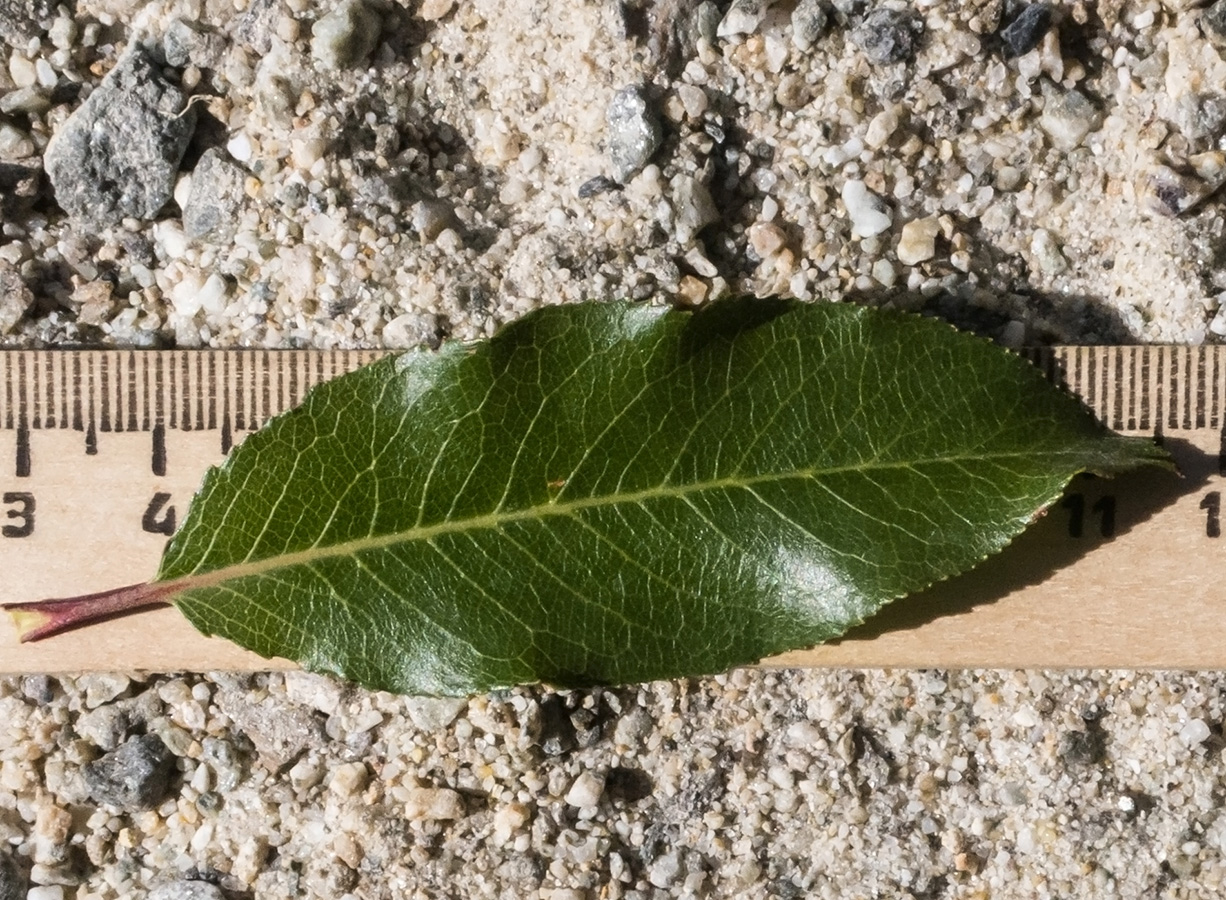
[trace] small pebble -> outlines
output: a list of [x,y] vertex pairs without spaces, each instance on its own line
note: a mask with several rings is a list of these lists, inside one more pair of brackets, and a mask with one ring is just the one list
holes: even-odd
[[1226,49],[1226,0],[1218,0],[1201,13],[1198,22],[1201,31],[1209,42],[1214,46],[1221,49]]
[[581,808],[596,807],[604,791],[606,777],[585,770],[577,777],[566,794],[565,799],[569,805]]
[[852,234],[862,238],[874,236],[887,230],[892,222],[892,212],[886,203],[866,187],[863,181],[852,179],[845,182],[841,192],[841,196],[853,225]]
[[852,34],[852,41],[863,50],[870,61],[878,65],[892,64],[906,61],[914,56],[924,29],[923,21],[918,14],[909,10],[886,8],[879,8],[868,14]]
[[10,263],[0,263],[0,335],[10,333],[36,300],[34,295],[15,268]]
[[432,697],[408,697],[405,701],[408,714],[413,724],[426,733],[434,733],[450,725],[468,705],[466,698]]
[[731,37],[755,32],[774,0],[734,0],[718,26],[717,37]]
[[364,0],[343,0],[334,10],[316,21],[312,28],[311,53],[326,68],[335,70],[353,67],[365,59],[377,47],[382,29],[382,15]]
[[778,253],[786,244],[786,235],[780,227],[770,222],[758,222],[751,226],[748,232],[750,244],[760,259],[766,259]]
[[1035,230],[1031,242],[1031,251],[1043,273],[1050,276],[1059,275],[1068,269],[1068,262],[1051,233],[1046,229],[1040,228]]
[[691,176],[685,175],[676,175],[670,183],[671,195],[675,216],[674,225],[677,242],[683,245],[689,244],[702,229],[720,220],[720,214],[708,189],[700,182]]
[[152,734],[132,739],[84,767],[84,778],[91,797],[95,802],[129,812],[151,809],[165,797],[174,765],[174,757],[160,738]]
[[913,266],[933,258],[935,254],[935,240],[941,229],[936,215],[907,222],[902,229],[896,252],[899,261],[905,265]]
[[342,799],[350,797],[362,791],[368,782],[369,773],[364,763],[357,762],[340,765],[334,770],[329,784],[329,788],[333,794]]
[[1188,746],[1195,747],[1205,742],[1211,735],[1211,729],[1203,719],[1193,718],[1188,720],[1180,730],[1179,736]]
[[826,32],[828,19],[824,0],[800,0],[792,12],[791,19],[793,42],[800,51],[808,52]]
[[423,0],[418,12],[419,15],[424,21],[431,22],[437,21],[445,17],[455,7],[455,0]]
[[462,797],[456,791],[445,788],[413,788],[408,790],[408,796],[405,803],[405,813],[409,820],[454,820],[463,818],[466,812]]
[[1068,151],[1080,146],[1088,134],[1096,130],[1101,126],[1103,118],[1101,110],[1077,89],[1062,91],[1045,86],[1045,101],[1039,124],[1048,135],[1057,149]]
[[642,88],[631,86],[622,89],[615,94],[606,112],[608,131],[607,150],[615,179],[623,184],[648,162],[659,147],[663,138],[662,129],[655,115],[650,109],[646,92]]
[[1009,56],[1016,57],[1022,56],[1037,47],[1050,27],[1052,20],[1051,8],[1046,2],[1028,4],[1000,33],[1001,40]]

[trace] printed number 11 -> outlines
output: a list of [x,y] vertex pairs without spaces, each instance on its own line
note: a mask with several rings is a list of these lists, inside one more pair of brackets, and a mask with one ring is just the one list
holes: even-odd
[[[1086,505],[1084,495],[1077,493],[1066,496],[1061,505],[1070,511],[1068,529],[1069,537],[1078,538],[1083,536]],[[1116,502],[1114,495],[1105,495],[1095,502],[1090,511],[1100,517],[1100,535],[1105,538],[1114,537]]]

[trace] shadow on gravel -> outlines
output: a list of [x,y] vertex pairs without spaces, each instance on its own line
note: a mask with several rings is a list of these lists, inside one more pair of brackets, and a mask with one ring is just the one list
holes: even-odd
[[999,341],[1010,321],[1019,321],[1025,324],[1024,346],[1062,344],[1093,345],[1124,345],[1141,343],[1121,314],[1106,302],[1088,295],[1048,294],[1027,288],[999,291],[981,286],[974,289],[943,291],[929,298],[923,298],[904,290],[879,289],[847,292],[846,299],[851,302],[872,306],[891,305],[948,321],[961,330],[968,331]]

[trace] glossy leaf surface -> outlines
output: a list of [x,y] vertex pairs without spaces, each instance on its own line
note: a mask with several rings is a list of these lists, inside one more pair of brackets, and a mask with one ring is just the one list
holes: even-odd
[[200,630],[377,688],[409,693],[464,694],[525,682],[575,685],[628,682],[709,673],[840,635],[890,601],[964,570],[1008,543],[1081,470],[1109,473],[1166,458],[1153,443],[1111,435],[1024,360],[937,321],[855,306],[748,300],[716,304],[696,314],[618,303],[549,308],[528,315],[485,342],[389,358],[313,390],[303,405],[252,436],[207,476],[184,524],[167,549],[157,580],[182,584],[173,601]]

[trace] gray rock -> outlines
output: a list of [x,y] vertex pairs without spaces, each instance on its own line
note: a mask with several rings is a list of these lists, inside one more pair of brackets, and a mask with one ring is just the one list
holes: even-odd
[[131,720],[124,704],[110,704],[79,716],[76,727],[77,732],[105,752],[113,751],[120,745],[131,726]]
[[224,41],[220,36],[201,30],[198,25],[181,19],[175,19],[168,26],[162,40],[163,52],[168,65],[182,67],[191,64],[207,68],[216,68],[221,63],[225,47]]
[[1199,21],[1200,28],[1206,39],[1218,49],[1226,49],[1226,0],[1218,0],[1201,14]]
[[0,113],[11,114],[19,113],[36,114],[41,113],[50,108],[51,102],[45,89],[40,86],[30,86],[17,89],[7,93],[0,97]]
[[709,44],[713,44],[717,36],[719,23],[722,19],[719,7],[710,0],[705,0],[697,6],[694,12],[693,24],[697,37],[703,39]]
[[245,773],[247,762],[245,753],[232,742],[221,738],[207,737],[202,741],[203,759],[213,770],[216,788],[223,793],[231,791],[238,785]]
[[14,859],[7,853],[2,853],[0,857],[0,900],[25,900],[27,888],[27,880],[25,876],[18,868]]
[[1056,149],[1069,151],[1079,146],[1090,133],[1102,126],[1103,114],[1094,103],[1076,89],[1065,91],[1043,82],[1044,106],[1038,124],[1047,133]]
[[919,15],[909,10],[899,10],[887,8],[879,8],[870,13],[852,33],[852,38],[874,64],[882,65],[907,61],[914,56],[923,32],[923,22]]
[[1018,16],[1000,32],[1001,40],[1009,55],[1014,57],[1023,55],[1036,48],[1050,27],[1052,20],[1051,8],[1045,3],[1034,3],[1024,8]]
[[423,200],[414,204],[411,210],[411,218],[413,227],[424,241],[431,242],[444,230],[448,228],[457,228],[459,224],[451,205],[444,200]]
[[250,702],[242,694],[226,691],[218,695],[217,701],[220,708],[247,737],[256,748],[261,765],[275,773],[290,764],[310,746],[322,742],[325,737],[322,724],[318,718],[300,707],[264,706]]
[[1200,148],[1207,149],[1226,131],[1226,96],[1215,92],[1188,92],[1180,98],[1178,110],[1178,122],[1181,133]]
[[409,697],[405,699],[406,709],[410,718],[417,727],[426,732],[435,733],[451,724],[468,705],[467,698],[437,697],[422,697]]
[[45,674],[24,676],[21,680],[21,693],[27,699],[42,706],[53,701],[55,694],[55,686],[51,677]]
[[7,334],[12,331],[34,302],[34,295],[26,285],[19,272],[7,262],[0,262],[0,334]]
[[735,0],[732,4],[718,26],[717,33],[718,37],[728,37],[755,32],[774,0]]
[[238,213],[243,201],[245,176],[245,171],[217,148],[211,148],[203,154],[192,173],[190,188],[183,209],[183,227],[188,238],[194,240],[208,239],[220,243],[228,242],[235,234]]
[[163,885],[152,890],[148,895],[148,900],[224,900],[225,895],[219,887],[208,882],[193,880],[182,880]]
[[670,183],[675,217],[674,229],[677,241],[682,245],[687,244],[705,227],[719,220],[720,214],[706,186],[691,176],[685,175],[676,175]]
[[194,130],[196,117],[194,108],[186,106],[183,92],[163,78],[147,50],[135,44],[90,96],[53,136],[45,155],[45,167],[60,206],[83,222],[101,227],[117,224],[126,216],[151,220],[171,197],[178,166]]
[[645,92],[640,87],[630,86],[617,92],[607,110],[606,116],[608,128],[608,154],[613,167],[614,177],[620,182],[624,183],[649,161],[662,142],[663,132],[658,120],[650,108]]
[[828,24],[828,16],[822,0],[800,0],[792,12],[791,21],[793,32],[793,43],[802,51],[809,51],[825,32]]
[[335,10],[317,21],[312,28],[312,54],[325,68],[342,69],[356,65],[377,47],[383,24],[380,12],[362,0],[343,0]]
[[32,39],[38,37],[47,30],[55,14],[57,3],[53,0],[0,0],[0,37],[15,47],[23,47]]
[[84,779],[91,798],[99,804],[111,806],[126,812],[133,812],[154,808],[165,798],[174,766],[174,757],[160,738],[152,734],[131,739],[115,750],[84,766]]
[[260,54],[267,54],[271,49],[279,12],[279,3],[275,0],[253,0],[239,18],[234,33],[235,40]]

